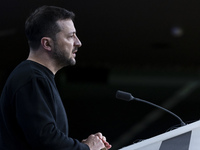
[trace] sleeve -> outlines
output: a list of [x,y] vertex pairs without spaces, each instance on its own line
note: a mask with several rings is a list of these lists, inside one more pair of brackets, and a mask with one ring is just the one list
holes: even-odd
[[54,115],[54,108],[55,102],[52,96],[51,89],[48,82],[43,78],[31,79],[33,80],[21,88],[16,92],[15,106],[16,108],[16,116],[18,123],[22,129],[26,139],[33,149],[54,150],[89,150],[89,147],[85,144],[81,143],[77,140],[69,137],[64,133],[59,130],[56,123]]

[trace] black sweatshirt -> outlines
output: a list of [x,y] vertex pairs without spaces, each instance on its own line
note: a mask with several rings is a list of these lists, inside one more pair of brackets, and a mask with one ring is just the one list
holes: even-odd
[[8,78],[4,88],[1,95],[0,104],[0,150],[27,150],[31,149],[44,150],[89,150],[89,147],[85,144],[79,142],[78,140],[68,137],[68,122],[65,110],[56,86],[54,79],[54,74],[50,70],[43,66],[35,62],[28,60],[24,61],[15,68]]

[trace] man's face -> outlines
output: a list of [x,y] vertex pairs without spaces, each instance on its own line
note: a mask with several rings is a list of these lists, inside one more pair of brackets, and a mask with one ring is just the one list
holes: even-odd
[[61,20],[57,21],[57,23],[60,27],[61,31],[57,33],[55,37],[56,41],[54,41],[54,47],[52,56],[54,60],[59,65],[63,67],[69,65],[75,65],[76,63],[75,56],[76,58],[76,53],[81,45],[81,43],[77,36],[76,35],[76,29],[75,29],[73,21],[69,19],[65,19],[67,20]]

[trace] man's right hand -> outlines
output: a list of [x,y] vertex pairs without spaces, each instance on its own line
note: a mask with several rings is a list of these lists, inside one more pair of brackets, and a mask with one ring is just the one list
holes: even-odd
[[106,149],[110,149],[111,147],[111,145],[104,139],[107,139],[103,136],[102,135],[101,133],[98,133],[90,135],[87,139],[83,140],[82,142],[88,145],[90,149],[91,150],[97,150]]

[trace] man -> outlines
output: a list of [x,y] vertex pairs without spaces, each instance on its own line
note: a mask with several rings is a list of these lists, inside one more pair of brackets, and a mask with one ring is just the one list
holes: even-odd
[[0,104],[0,150],[26,150],[30,149],[43,150],[91,150],[110,149],[111,145],[107,142],[105,137],[100,133],[98,133],[91,135],[86,139],[81,142],[68,136],[68,122],[65,110],[55,84],[54,77],[57,71],[63,67],[76,64],[75,58],[79,47],[81,46],[81,42],[76,35],[76,31],[73,22],[74,14],[62,8],[51,6],[44,6],[39,8],[26,20],[25,29],[30,48],[30,52],[27,60],[24,61],[16,67],[8,78],[1,95]]

